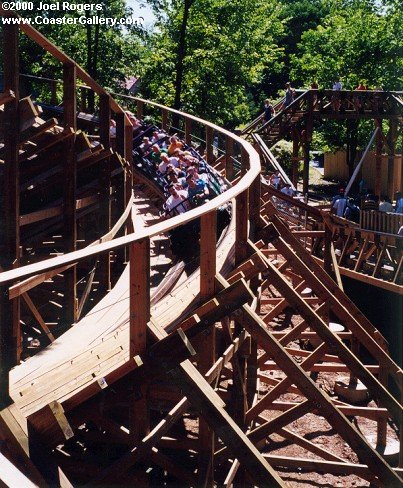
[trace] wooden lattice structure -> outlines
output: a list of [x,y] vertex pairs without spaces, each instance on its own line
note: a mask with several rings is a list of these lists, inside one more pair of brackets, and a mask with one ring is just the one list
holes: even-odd
[[[303,208],[295,220],[303,219],[306,227],[299,231],[273,203],[261,183],[259,155],[247,141],[201,119],[148,101],[134,100],[139,118],[147,109],[161,112],[162,126],[169,130],[170,118],[182,124],[185,142],[192,143],[192,127],[204,129],[207,162],[222,170],[229,189],[202,206],[168,220],[141,227],[133,214],[146,200],[160,198],[132,164],[132,127],[122,107],[78,66],[27,24],[19,28],[63,64],[63,123],[43,121],[29,100],[20,100],[18,77],[18,26],[4,26],[5,54],[5,90],[0,100],[4,106],[3,129],[4,134],[2,191],[6,195],[0,223],[5,229],[0,278],[1,455],[10,460],[15,471],[40,486],[102,485],[233,486],[287,486],[287,475],[297,469],[331,474],[354,475],[379,486],[401,486],[402,469],[384,453],[390,438],[397,439],[401,425],[401,371],[388,354],[386,341],[310,253],[330,231],[321,213]],[[159,239],[173,229],[200,218],[200,248],[193,273],[162,285],[150,294],[154,251]],[[77,77],[96,93],[98,99],[100,145],[93,146],[77,127]],[[36,287],[43,296],[48,282],[54,288],[61,280],[63,320],[67,332],[57,337],[32,300]],[[25,303],[51,345],[21,364],[21,300]],[[343,457],[315,443],[315,433],[301,432],[293,424],[313,414],[328,426],[337,441],[346,443]],[[364,385],[367,402],[358,406],[336,393],[335,381],[324,388],[321,372],[346,374],[345,390]],[[52,170],[43,195],[35,211],[20,215],[21,197],[33,184],[32,179]],[[54,256],[44,247],[38,256],[26,251],[46,235],[49,219],[63,241],[63,254]],[[83,208],[98,215],[97,241],[87,239],[88,222],[79,227],[77,214]],[[217,209],[229,202],[232,206],[232,220],[217,243]],[[110,146],[109,123],[111,109],[118,120],[116,150]],[[86,313],[85,304],[97,279],[101,296],[94,308]],[[225,140],[225,155],[215,161],[213,142],[216,133]],[[324,239],[324,261],[333,259],[331,239]],[[373,442],[365,437],[361,419],[372,424]],[[282,449],[299,448],[301,455],[278,452],[280,442]],[[96,179],[90,168],[96,167],[97,191],[86,193]],[[29,225],[43,229],[22,234],[20,230]],[[60,157],[60,168],[54,168],[54,150]],[[83,287],[76,275],[88,276]],[[336,320],[343,330],[331,328]]]

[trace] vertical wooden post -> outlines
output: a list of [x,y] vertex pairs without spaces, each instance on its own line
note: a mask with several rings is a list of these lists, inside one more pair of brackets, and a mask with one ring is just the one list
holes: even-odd
[[395,191],[396,191],[394,179],[395,160],[395,156],[397,135],[397,119],[391,119],[389,123],[388,144],[389,148],[388,153],[388,169],[387,190],[387,194],[393,201]]
[[192,129],[192,120],[186,117],[185,120],[185,143],[190,146],[191,144],[192,139],[191,135]]
[[[116,152],[123,158],[125,158],[126,150],[125,116],[123,112],[115,114],[116,124]],[[123,171],[121,178],[121,184],[119,184],[119,188],[116,193],[115,213],[119,216],[124,212],[125,206],[125,174]],[[125,249],[119,249],[116,253],[116,262],[123,266],[127,258]],[[121,229],[117,235],[119,236],[124,235],[126,229]]]
[[161,126],[163,130],[167,132],[168,130],[168,113],[167,109],[163,108],[164,109],[161,109],[162,122]]
[[140,100],[137,100],[137,104],[136,115],[138,119],[142,119],[144,114],[144,102]]
[[[217,215],[215,210],[201,216],[200,251],[200,299],[204,301],[214,296],[215,288],[216,262],[216,247]],[[200,445],[199,456],[199,484],[202,486],[212,486],[213,479],[214,435],[207,423],[201,416],[199,422],[199,441]],[[215,343],[216,341],[215,326],[214,324],[202,334],[197,337],[196,345],[196,349],[201,352],[198,361],[198,368],[202,374],[206,373],[215,361]]]
[[247,244],[248,234],[249,215],[248,212],[249,198],[248,189],[239,194],[236,198],[236,230],[235,253],[235,264],[238,264],[245,260],[248,254]]
[[309,166],[310,156],[309,156],[311,140],[312,140],[313,122],[313,92],[308,93],[307,107],[306,122],[304,144],[303,148],[304,156],[303,179],[303,193],[306,194],[308,193],[309,183]]
[[324,250],[324,268],[326,272],[331,276],[332,270],[331,246],[332,240],[332,233],[327,224],[328,223],[325,223],[325,227]]
[[[124,194],[125,209],[129,203],[132,194],[133,186],[133,127],[129,120],[125,120],[125,159],[128,164],[125,171],[125,196]],[[126,233],[130,233],[133,232],[133,223],[131,217],[127,220],[126,229]]]
[[86,112],[86,107],[87,109],[86,102],[87,90],[83,87],[81,87],[80,90],[80,111],[85,112]]
[[[5,103],[3,124],[4,136],[4,160],[2,186],[0,193],[2,208],[0,216],[0,263],[3,268],[8,269],[19,266],[20,244],[19,216],[20,212],[18,139],[19,135],[19,68],[18,45],[18,25],[3,25],[4,50],[3,55],[4,89],[14,91],[15,99]],[[8,286],[0,287],[0,409],[11,403],[9,395],[9,371],[20,361],[21,347],[20,316],[20,299],[16,298],[10,301],[8,295]]]
[[[99,231],[100,237],[108,232],[111,228],[111,187],[110,164],[110,158],[105,158],[101,163],[99,178],[100,193],[99,212]],[[101,94],[99,98],[100,142],[107,150],[111,147],[110,138],[110,120],[111,116],[110,103],[110,96],[107,94]],[[99,259],[99,277],[101,291],[106,291],[110,289],[111,285],[110,253],[106,252],[101,255]]]
[[299,157],[299,143],[298,132],[295,127],[294,129],[293,127],[293,139],[292,160],[292,183],[297,190],[298,180]]
[[[64,237],[65,253],[71,252],[76,250],[77,235],[76,226],[76,172],[75,133],[67,139],[65,145],[64,184],[63,206],[64,218]],[[63,66],[63,103],[64,125],[66,128],[70,128],[76,131],[76,68],[74,64],[66,63]],[[64,320],[66,328],[70,326],[77,320],[76,265],[64,272]]]
[[205,126],[205,132],[206,152],[206,157],[207,163],[212,164],[214,158],[213,147],[213,138],[214,134],[213,132],[213,128],[209,126]]
[[382,152],[383,144],[381,130],[382,132],[382,119],[375,119],[375,125],[379,127],[379,129],[376,135],[376,144],[375,167],[375,183],[374,194],[380,198],[381,193],[382,173],[381,175],[382,167]]
[[[130,303],[129,326],[129,355],[131,361],[135,356],[144,354],[146,347],[146,340],[147,324],[150,319],[150,238],[145,238],[131,244],[129,252],[130,258]],[[130,408],[130,431],[134,444],[138,443],[148,433],[149,427],[149,415],[146,396],[147,388],[147,384],[134,384],[134,393]]]
[[256,229],[260,224],[261,190],[261,179],[260,175],[258,175],[251,186],[250,197],[250,203],[249,205],[250,209],[249,213],[250,221],[250,235],[253,240]]
[[[386,447],[387,441],[387,419],[384,417],[379,417],[377,424],[377,448],[382,448]],[[378,377],[379,382],[387,389],[388,387],[388,371],[380,364],[379,372]],[[380,407],[384,406],[378,402],[378,406]]]
[[242,145],[241,148],[241,174],[242,176],[246,174],[247,170],[248,170],[250,165],[249,160],[249,155],[245,148]]
[[53,105],[57,105],[57,82],[54,80],[53,79],[50,83],[51,93],[51,104]]
[[233,161],[232,159],[234,151],[234,142],[232,138],[228,136],[226,136],[226,147],[225,152],[226,150],[225,163],[225,173],[226,179],[230,181],[233,179],[234,175]]
[[214,287],[216,271],[216,242],[217,220],[217,215],[215,210],[201,216],[201,226],[200,249],[200,294],[202,299],[207,299],[214,295],[215,285]]

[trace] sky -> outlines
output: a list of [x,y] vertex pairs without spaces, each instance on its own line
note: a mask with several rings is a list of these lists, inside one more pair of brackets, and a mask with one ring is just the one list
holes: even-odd
[[127,5],[132,8],[134,13],[133,16],[136,17],[143,17],[146,25],[151,23],[153,22],[155,18],[151,10],[148,6],[144,7],[139,6],[143,3],[138,0],[126,0]]

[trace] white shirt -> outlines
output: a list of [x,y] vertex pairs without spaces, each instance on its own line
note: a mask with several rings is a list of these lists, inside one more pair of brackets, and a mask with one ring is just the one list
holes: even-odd
[[166,208],[170,211],[175,208],[175,209],[178,213],[179,214],[186,212],[188,208],[188,205],[186,201],[183,205],[180,205],[180,203],[187,199],[187,192],[183,190],[181,191],[177,191],[178,197],[173,196],[175,195],[170,195],[166,201],[166,205],[165,203]]
[[162,161],[159,165],[158,168],[160,172],[160,173],[164,174],[166,172],[167,168],[167,166],[171,163],[169,162]]

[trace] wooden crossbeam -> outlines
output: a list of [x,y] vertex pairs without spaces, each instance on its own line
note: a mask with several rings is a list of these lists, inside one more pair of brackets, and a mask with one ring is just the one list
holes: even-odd
[[44,321],[42,317],[37,308],[32,301],[27,292],[26,292],[22,294],[22,298],[40,326],[43,331],[46,335],[50,342],[53,342],[55,339],[53,335]]
[[318,333],[321,339],[327,343],[331,351],[338,354],[339,356],[356,376],[360,378],[376,398],[380,398],[384,404],[390,411],[392,416],[398,425],[400,425],[402,408],[396,400],[391,394],[362,364],[358,359],[332,331],[327,326],[317,313],[311,309],[271,263],[267,260],[267,273],[269,273],[273,284],[283,296],[287,296],[287,300],[302,317],[309,322],[311,329]]
[[[189,403],[186,397],[180,400],[170,411],[165,418],[156,425],[147,436],[143,438],[140,444],[136,446],[129,452],[116,461],[110,466],[102,471],[98,476],[91,481],[90,486],[94,484],[115,478],[118,474],[123,472],[141,459],[146,456],[150,449],[159,442],[159,441],[181,417],[188,407]],[[217,360],[210,370],[206,373],[205,377],[208,382],[213,382],[221,370],[222,363],[227,364],[231,359],[245,336],[244,334],[239,337],[239,342],[236,338],[233,343],[233,347],[229,347],[222,357]],[[153,327],[153,336],[161,340],[168,335],[159,325],[154,322],[149,322],[148,327]],[[156,358],[159,368],[162,361],[158,357]]]
[[31,127],[19,133],[19,143],[21,144],[29,140],[31,142],[35,142],[36,138],[44,132],[54,128],[56,126],[57,122],[56,118],[52,118],[36,126]]
[[385,344],[385,340],[380,333],[358,308],[339,288],[329,276],[315,260],[315,259],[306,252],[301,244],[294,238],[280,219],[275,216],[273,219],[277,228],[281,231],[281,239],[278,234],[275,240],[277,246],[282,254],[286,255],[287,259],[293,266],[299,272],[309,281],[316,294],[325,301],[330,301],[333,310],[339,318],[353,333],[357,338],[380,363],[387,367],[391,375],[395,380],[398,387],[401,388],[400,379],[401,371],[399,367],[390,357],[381,346]]
[[324,416],[327,420],[362,459],[368,462],[371,470],[378,475],[382,481],[390,486],[400,486],[401,480],[380,455],[368,444],[366,440],[341,412],[336,409],[327,395],[318,389],[312,380],[292,358],[287,353],[284,349],[271,335],[267,330],[264,323],[260,319],[250,308],[248,305],[243,306],[242,323],[252,336],[255,337],[261,347],[271,354],[275,361],[282,366],[283,371],[290,377],[294,379],[294,382],[309,400],[320,410],[320,414]]
[[222,401],[198,371],[192,366],[190,362],[184,362],[180,367],[170,371],[168,374],[172,381],[183,391],[190,401],[202,414],[205,419],[227,446],[229,451],[239,460],[241,464],[248,472],[251,478],[260,486],[267,486],[268,482],[273,487],[277,486],[281,487],[286,485],[268,463],[264,462],[260,453],[238,426],[227,413],[224,408]]
[[[351,406],[343,403],[336,399],[332,399],[333,403],[337,409],[345,415],[349,417],[353,416],[366,418],[375,421],[386,420],[390,417],[388,412],[386,408],[376,407],[363,407]],[[298,405],[298,403],[287,401],[274,401],[270,406],[269,410],[286,412],[287,411],[296,405]],[[295,392],[300,395],[302,393],[295,389]]]
[[74,436],[73,431],[65,415],[63,407],[58,401],[53,401],[40,410],[29,416],[27,420],[29,426],[33,428],[40,437],[42,442],[47,445],[52,446],[62,443]]
[[277,433],[285,439],[300,446],[309,451],[321,457],[325,460],[339,462],[344,464],[345,460],[333,454],[327,450],[320,447],[316,444],[290,430],[285,428],[281,428]]
[[[247,412],[247,420],[251,421],[260,413],[267,408],[268,408],[271,403],[288,389],[294,382],[292,377],[287,377],[280,382],[275,386],[257,403]],[[328,347],[323,343],[314,350],[301,364],[301,368],[307,371],[322,357]]]
[[336,277],[336,280],[337,284],[342,291],[344,291],[343,285],[338,264],[335,252],[334,244],[335,243],[331,242],[330,249],[331,258],[333,267],[333,270]]
[[[0,411],[0,444],[1,456],[13,462],[14,465],[37,486],[46,486],[46,483],[30,458],[28,450],[22,447],[21,437],[23,437],[23,441],[27,442],[26,434],[21,432],[21,426],[15,421],[9,407]],[[4,486],[16,485],[18,483],[14,476],[9,479],[10,483]],[[0,466],[4,468],[4,459],[0,459]],[[18,486],[28,486],[24,482]],[[0,480],[6,481],[0,474]]]

